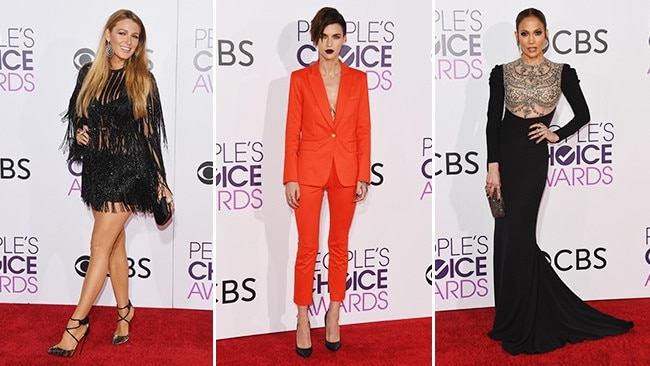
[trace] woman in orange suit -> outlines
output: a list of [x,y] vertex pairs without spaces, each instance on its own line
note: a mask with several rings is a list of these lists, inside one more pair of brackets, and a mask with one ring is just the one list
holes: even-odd
[[291,76],[286,126],[284,172],[283,180],[288,205],[294,210],[298,232],[298,246],[295,268],[294,301],[298,309],[296,340],[296,352],[306,359],[312,352],[308,307],[312,302],[315,263],[319,245],[320,212],[324,191],[327,191],[330,215],[330,227],[328,239],[329,260],[328,277],[330,305],[325,315],[325,344],[329,350],[336,351],[342,346],[338,322],[341,302],[345,296],[348,256],[348,235],[357,202],[363,201],[367,194],[370,177],[370,120],[367,78],[365,73],[348,67],[339,60],[339,53],[346,40],[346,23],[342,15],[334,8],[321,8],[311,22],[311,39],[318,51],[318,61],[306,68],[292,72]]

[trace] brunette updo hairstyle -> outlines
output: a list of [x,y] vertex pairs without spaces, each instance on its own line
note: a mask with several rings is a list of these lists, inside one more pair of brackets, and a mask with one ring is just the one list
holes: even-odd
[[334,8],[328,7],[324,7],[318,11],[314,17],[311,22],[310,32],[311,36],[311,40],[314,45],[317,45],[318,41],[321,37],[325,28],[329,25],[334,24],[338,24],[342,27],[343,35],[346,35],[346,22],[342,15]]
[[531,16],[536,18],[544,25],[544,29],[546,29],[547,25],[546,18],[544,14],[539,10],[534,8],[528,8],[523,10],[517,15],[515,25],[516,23],[516,30],[518,30],[518,28],[523,19]]

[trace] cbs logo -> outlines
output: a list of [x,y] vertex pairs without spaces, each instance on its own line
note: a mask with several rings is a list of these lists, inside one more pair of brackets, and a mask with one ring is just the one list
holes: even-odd
[[[151,258],[140,258],[137,262],[132,258],[128,257],[127,259],[129,271],[129,279],[136,276],[143,279],[149,278],[151,275],[151,271],[148,266],[151,261]],[[75,262],[74,268],[77,274],[82,277],[85,277],[88,267],[90,259],[90,256],[84,255],[78,258]],[[106,277],[110,277],[108,273]]]
[[252,285],[257,280],[253,278],[247,278],[241,281],[231,280],[225,280],[216,283],[216,287],[221,290],[217,292],[216,303],[229,304],[237,302],[240,300],[246,302],[252,302],[256,297],[256,292],[252,286]]
[[23,180],[27,179],[32,175],[27,165],[31,161],[26,158],[21,158],[16,161],[10,158],[0,158],[0,179],[11,179],[15,178]]
[[[435,152],[436,166],[434,174],[437,176],[442,174],[447,175],[454,175],[465,174],[472,175],[478,173],[479,167],[477,160],[479,154],[475,151],[470,151],[463,154],[459,152],[446,152],[443,154]],[[432,163],[432,159],[427,159],[422,166],[422,173],[426,178],[430,179],[432,178],[430,164]],[[442,163],[442,167],[438,165]]]
[[605,41],[603,36],[607,34],[608,31],[604,29],[599,29],[595,31],[583,30],[577,30],[573,31],[567,30],[561,30],[555,33],[552,38],[552,46],[555,52],[562,55],[571,53],[584,54],[591,52],[601,54],[606,52],[608,48],[608,43]]
[[588,249],[580,248],[573,251],[569,249],[560,249],[553,257],[548,253],[542,252],[544,256],[549,263],[560,271],[568,271],[573,269],[578,270],[587,270],[591,268],[598,269],[602,269],[606,267],[607,263],[606,259],[602,254],[606,252],[606,248],[599,247],[591,251]]
[[218,60],[217,64],[220,66],[232,66],[236,64],[245,67],[251,66],[254,62],[254,56],[248,47],[253,45],[253,42],[249,40],[240,41],[237,45],[232,41],[228,40],[217,40],[217,50]]
[[[73,58],[73,62],[76,69],[80,70],[83,65],[94,60],[96,55],[94,50],[87,48],[82,48],[75,52]],[[148,57],[148,68],[151,72],[154,66],[152,61],[150,57]],[[147,49],[147,54],[153,54],[153,50]]]

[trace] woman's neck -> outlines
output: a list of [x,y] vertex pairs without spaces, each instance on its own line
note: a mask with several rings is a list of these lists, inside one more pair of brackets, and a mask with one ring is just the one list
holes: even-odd
[[331,77],[340,74],[341,68],[340,64],[339,59],[329,60],[319,59],[319,67],[321,74],[325,77]]
[[538,65],[545,61],[545,57],[542,55],[538,56],[534,58],[530,58],[524,55],[522,55],[521,60],[524,64],[532,66]]
[[110,59],[109,64],[110,62],[110,69],[114,70],[118,70],[124,68],[125,64],[125,62],[124,60],[116,59],[118,58],[114,56],[114,57]]

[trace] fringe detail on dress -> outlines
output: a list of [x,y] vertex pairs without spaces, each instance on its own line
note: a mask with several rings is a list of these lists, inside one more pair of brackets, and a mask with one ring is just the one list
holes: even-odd
[[[83,163],[81,196],[84,203],[96,211],[113,212],[153,213],[153,206],[157,203],[161,187],[167,185],[161,145],[167,142],[159,94],[154,77],[150,74],[153,81],[152,93],[148,98],[147,117],[136,120],[133,115],[132,103],[126,91],[124,70],[110,70],[108,82],[99,97],[91,102],[88,108],[88,118],[76,114],[76,101],[84,79],[88,72],[89,64],[85,64],[80,70],[75,89],[70,100],[68,110],[63,120],[68,123],[65,137],[61,147],[68,155],[67,161]],[[88,126],[90,139],[87,146],[78,145],[76,141],[76,130],[84,125]]]

